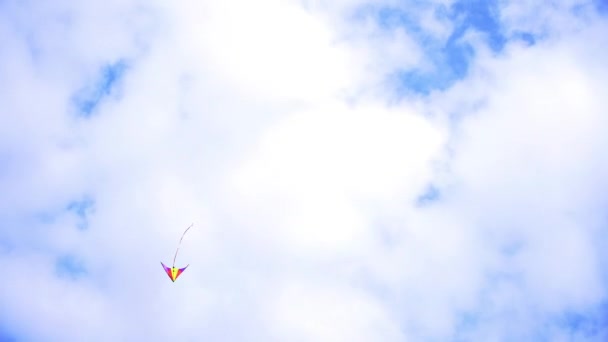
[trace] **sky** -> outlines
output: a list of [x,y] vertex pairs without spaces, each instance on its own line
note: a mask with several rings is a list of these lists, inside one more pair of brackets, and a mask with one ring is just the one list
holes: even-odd
[[[516,1],[396,0],[215,0],[145,0],[68,1],[1,0],[0,7],[0,261],[5,271],[0,284],[0,341],[567,341],[608,341],[608,153],[608,49],[608,6],[604,0]],[[194,222],[180,247],[176,267],[190,266],[174,283],[170,281],[159,263],[171,264],[181,233]]]

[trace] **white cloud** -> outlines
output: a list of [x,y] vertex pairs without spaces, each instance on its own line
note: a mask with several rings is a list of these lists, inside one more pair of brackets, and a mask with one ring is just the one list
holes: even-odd
[[501,6],[500,16],[507,33],[511,33],[521,31],[543,36],[565,33],[575,28],[581,28],[587,26],[585,21],[581,21],[574,16],[578,13],[581,16],[594,16],[593,12],[595,4],[591,1],[578,0],[556,1],[536,2],[538,1],[503,1],[499,2]]
[[268,1],[254,3],[243,1],[207,2],[199,5],[183,2],[171,9],[179,19],[175,21],[176,39],[175,44],[186,60],[194,63],[193,67],[220,78],[236,91],[233,96],[254,96],[264,100],[302,101],[321,99],[331,96],[346,87],[357,76],[353,66],[353,62],[345,49],[338,45],[328,28],[321,20],[295,4],[287,1]]
[[399,324],[386,313],[383,307],[366,293],[355,289],[325,282],[318,284],[305,279],[290,279],[287,284],[283,285],[269,306],[269,312],[266,317],[270,329],[273,333],[273,337],[280,340],[291,339],[306,341],[368,341],[379,339],[386,341],[403,341],[405,337],[400,331]]
[[[0,50],[0,103],[0,186],[0,244],[0,261],[15,271],[0,284],[0,327],[26,339],[89,340],[178,339],[336,341],[450,339],[456,334],[478,340],[512,338],[529,339],[564,310],[583,312],[605,300],[605,221],[600,211],[606,205],[605,186],[605,87],[608,71],[604,64],[605,23],[593,19],[584,25],[560,11],[548,15],[573,23],[551,38],[528,49],[509,42],[504,53],[496,57],[477,45],[471,74],[450,89],[410,103],[387,105],[385,77],[397,69],[419,65],[425,56],[405,29],[383,30],[375,22],[345,20],[361,3],[267,1],[259,2],[173,2],[169,5],[114,2],[98,5],[57,2],[39,7],[3,3],[16,13],[11,20],[0,20],[0,36],[11,49]],[[97,79],[99,68],[122,58],[131,64],[115,93],[103,99],[90,119],[74,117],[71,96]],[[158,261],[170,262],[180,233],[192,220],[196,223],[185,239],[176,263],[191,266],[174,284],[163,273]],[[75,281],[55,274],[56,258],[72,254],[83,260],[88,274]],[[87,217],[89,230],[77,231],[78,218],[65,207],[86,194],[94,199],[94,210]],[[530,24],[531,9],[510,3],[504,13],[508,31]],[[439,201],[418,207],[415,200],[431,182],[440,189]],[[476,318],[467,329],[461,322],[464,313]],[[566,337],[566,329],[558,327],[546,333]],[[449,24],[443,22],[432,34],[442,35]],[[40,213],[50,216],[50,222],[38,219]]]
[[388,201],[396,197],[413,198],[428,180],[428,164],[441,143],[441,135],[426,122],[404,108],[386,109],[380,107],[352,108],[341,105],[336,105],[297,113],[272,127],[262,136],[258,151],[235,175],[235,197],[240,198],[244,206],[258,208],[258,215],[266,215],[277,220],[268,233],[290,246],[308,248],[334,251],[340,253],[343,246],[359,245],[367,239],[366,227],[369,223],[361,213],[357,201]]
[[[582,41],[599,38],[597,34],[605,29],[603,23],[579,33],[530,49],[512,47],[502,59],[481,61],[482,68],[477,80],[465,81],[455,91],[462,96],[469,83],[482,94],[474,93],[468,98],[480,104],[475,114],[465,117],[459,135],[454,144],[455,157],[451,164],[455,189],[459,189],[461,210],[476,214],[476,222],[490,245],[505,246],[510,243],[521,243],[521,252],[497,265],[487,265],[496,272],[507,267],[521,279],[521,283],[502,295],[516,298],[508,301],[495,301],[496,309],[510,307],[524,315],[537,311],[536,321],[548,318],[544,314],[558,314],[566,310],[580,310],[605,300],[605,276],[597,261],[605,258],[596,240],[605,222],[597,210],[598,200],[605,204],[605,196],[598,196],[597,188],[606,183],[597,177],[608,164],[598,148],[606,143],[601,127],[607,126],[602,110],[607,105],[600,94],[606,69]],[[529,325],[520,326],[528,334],[535,329]],[[521,308],[531,306],[530,312]]]

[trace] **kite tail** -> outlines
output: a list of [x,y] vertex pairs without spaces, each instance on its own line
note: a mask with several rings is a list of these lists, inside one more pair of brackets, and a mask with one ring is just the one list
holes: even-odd
[[183,238],[188,230],[193,226],[193,222],[184,232],[178,244],[178,245],[174,258],[173,263],[173,267],[175,267],[175,262],[179,249],[180,246],[183,239]]

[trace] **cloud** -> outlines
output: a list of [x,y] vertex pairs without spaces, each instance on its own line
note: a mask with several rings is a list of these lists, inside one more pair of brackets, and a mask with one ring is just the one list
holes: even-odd
[[[511,340],[560,339],[601,340],[605,337],[606,261],[605,176],[605,86],[608,74],[605,64],[606,22],[594,6],[579,1],[538,7],[531,3],[497,2],[481,8],[451,1],[416,3],[341,1],[184,2],[107,2],[96,4],[8,2],[1,3],[0,37],[7,47],[1,50],[0,177],[0,261],[14,271],[0,283],[0,337],[18,340],[291,340],[300,341]],[[191,265],[176,283],[169,282],[158,261],[169,263],[181,233],[192,222],[196,223],[181,245],[176,266]],[[74,116],[75,104],[86,110],[95,115]],[[420,83],[403,75],[419,75]]]
[[[606,161],[596,149],[606,143],[598,129],[606,124],[601,111],[605,104],[599,93],[605,70],[582,41],[599,39],[598,33],[605,29],[604,22],[589,29],[531,49],[514,46],[501,59],[487,58],[488,64],[470,79],[485,85],[471,87],[481,91],[483,101],[474,114],[470,114],[460,122],[459,135],[453,148],[455,155],[451,163],[455,183],[449,186],[458,188],[460,209],[477,217],[477,227],[486,238],[488,245],[499,244],[494,248],[514,243],[519,246],[514,254],[499,257],[499,263],[488,267],[491,272],[503,272],[506,268],[516,279],[503,285],[496,284],[498,297],[491,298],[488,311],[511,309],[504,314],[507,318],[518,317],[539,324],[563,310],[583,310],[605,300],[605,276],[598,261],[605,259],[597,239],[602,235],[605,220],[598,208],[605,204],[605,196],[598,195],[597,188],[603,184],[595,175],[606,167]],[[535,338],[533,327],[522,322],[517,322],[514,338]],[[497,336],[508,336],[513,327],[505,327],[505,331],[492,331]],[[454,88],[455,94],[464,95],[459,91],[471,88],[464,84],[462,89]],[[598,335],[587,337],[592,340],[600,339]],[[477,94],[470,100],[478,103]]]
[[[281,243],[315,250],[319,247],[335,252],[340,251],[341,246],[355,244],[365,241],[366,221],[353,201],[364,202],[376,202],[389,201],[396,196],[407,198],[413,196],[428,180],[427,164],[441,144],[441,134],[413,113],[408,114],[406,108],[388,110],[373,106],[354,109],[342,106],[329,106],[295,114],[271,128],[261,137],[259,151],[237,171],[235,178],[235,197],[247,207],[257,207],[257,215],[266,215],[276,220],[275,225],[267,225],[268,234],[278,238]],[[262,231],[256,229],[256,235],[262,235]]]

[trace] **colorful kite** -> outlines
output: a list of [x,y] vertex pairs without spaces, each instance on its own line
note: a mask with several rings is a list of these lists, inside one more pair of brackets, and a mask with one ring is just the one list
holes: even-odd
[[175,262],[179,249],[179,247],[186,233],[193,225],[192,223],[184,232],[179,242],[174,258],[172,267],[167,267],[164,263],[160,262],[167,274],[173,282],[182,274],[189,265],[183,268],[179,268],[179,269],[175,267]]

